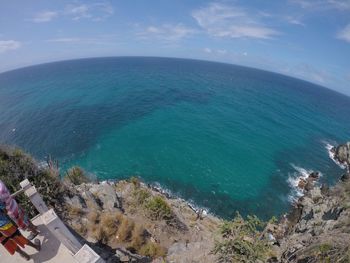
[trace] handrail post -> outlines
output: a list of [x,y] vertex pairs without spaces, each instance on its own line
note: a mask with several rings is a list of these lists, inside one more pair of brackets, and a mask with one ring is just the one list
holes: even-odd
[[56,214],[53,209],[51,209],[42,215],[42,219],[47,228],[53,233],[60,242],[74,254],[75,254],[80,250],[82,246],[75,236],[73,235],[60,219]]
[[35,187],[30,183],[28,179],[23,180],[25,181],[20,182],[20,185],[24,191],[25,195],[29,198],[31,202],[41,215],[42,214],[43,214],[49,210],[39,193],[37,191]]
[[82,263],[104,263],[105,261],[95,252],[87,245],[82,245],[79,241],[70,231],[57,215],[53,209],[48,209],[40,194],[39,194],[34,186],[26,179],[20,183],[22,190],[18,191],[14,194],[20,193],[20,191],[24,191],[25,195],[29,198],[32,204],[33,204],[40,214],[43,222],[53,235],[72,253],[77,262]]

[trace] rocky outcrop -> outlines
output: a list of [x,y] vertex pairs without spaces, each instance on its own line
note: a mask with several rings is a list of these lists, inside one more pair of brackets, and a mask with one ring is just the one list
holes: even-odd
[[[168,262],[215,262],[215,257],[211,252],[214,246],[215,230],[223,220],[210,215],[199,215],[184,200],[173,198],[156,188],[151,187],[133,179],[129,181],[85,183],[79,185],[67,184],[68,191],[64,198],[62,218],[73,229],[96,250],[103,251],[108,262],[149,262],[153,260],[163,262],[160,258],[165,257]],[[158,213],[162,209],[167,210],[158,214],[167,216],[154,216],[154,212]]]
[[350,142],[348,142],[348,143],[340,145],[336,147],[335,147],[331,150],[334,154],[334,159],[346,167],[347,167],[347,171],[349,172],[350,166]]
[[[279,244],[274,246],[275,250],[279,255],[279,262],[291,262],[295,263],[310,262],[349,262],[350,258],[350,195],[350,183],[341,181],[335,186],[331,188],[315,186],[314,183],[317,176],[313,173],[306,179],[307,182],[304,186],[304,196],[297,201],[289,214],[278,225],[280,233],[275,233]],[[305,186],[310,183],[309,187]],[[281,231],[284,235],[280,235]]]

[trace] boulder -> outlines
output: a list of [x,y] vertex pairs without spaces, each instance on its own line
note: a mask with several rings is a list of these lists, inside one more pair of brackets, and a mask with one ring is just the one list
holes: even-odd
[[340,180],[343,182],[345,182],[349,180],[350,178],[350,174],[348,173],[346,173],[342,175]]
[[337,148],[336,146],[335,155],[335,159],[339,161],[341,163],[348,166],[350,165],[350,142],[348,142],[348,143],[340,145]]
[[90,192],[97,198],[98,198],[102,205],[104,210],[111,210],[114,208],[121,208],[121,204],[118,197],[116,193],[115,187],[109,184],[109,183],[104,182],[99,184],[95,184],[90,188]]

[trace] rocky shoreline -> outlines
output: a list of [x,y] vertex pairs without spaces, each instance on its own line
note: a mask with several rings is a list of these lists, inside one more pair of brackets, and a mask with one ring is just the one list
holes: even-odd
[[[63,180],[59,180],[59,170],[55,162],[49,161],[47,167],[41,167],[28,155],[10,148],[0,149],[1,167],[2,171],[1,178],[15,190],[17,182],[26,177],[35,184],[47,203],[56,210],[59,215],[80,240],[87,243],[108,262],[234,262],[293,262],[297,263],[316,262],[350,262],[350,142],[331,149],[335,161],[346,167],[346,172],[334,187],[318,184],[319,172],[311,172],[307,178],[300,177],[298,186],[304,195],[294,202],[290,212],[282,216],[279,220],[273,219],[265,223],[254,217],[242,218],[239,214],[231,221],[226,221],[193,207],[184,200],[172,196],[161,188],[144,184],[136,177],[120,181],[90,182],[79,167],[74,167],[68,171]],[[26,205],[25,200],[18,200]]]

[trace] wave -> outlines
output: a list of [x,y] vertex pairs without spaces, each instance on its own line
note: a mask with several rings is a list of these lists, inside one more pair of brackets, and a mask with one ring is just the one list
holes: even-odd
[[[302,168],[292,163],[290,165],[294,168],[294,172],[289,173],[287,181],[292,190],[288,197],[288,200],[292,203],[296,202],[298,199],[304,195],[304,190],[299,187],[299,184],[301,180],[306,180],[309,176],[314,170]],[[319,173],[320,178],[323,174],[319,172]]]
[[326,141],[324,141],[325,147],[327,149],[329,157],[342,169],[346,169],[346,166],[338,161],[338,160],[335,159],[335,152],[333,150],[335,146]]

